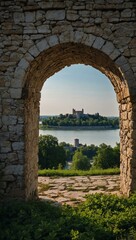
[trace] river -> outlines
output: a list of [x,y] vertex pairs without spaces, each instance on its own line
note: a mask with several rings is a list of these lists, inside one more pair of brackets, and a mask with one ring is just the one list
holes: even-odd
[[62,142],[70,143],[70,144],[74,145],[74,139],[78,138],[80,143],[89,145],[93,144],[98,146],[99,145],[102,143],[104,143],[108,145],[111,145],[112,147],[116,145],[116,142],[120,142],[119,133],[119,129],[114,129],[116,130],[39,130],[39,135],[52,135],[58,138],[59,143]]

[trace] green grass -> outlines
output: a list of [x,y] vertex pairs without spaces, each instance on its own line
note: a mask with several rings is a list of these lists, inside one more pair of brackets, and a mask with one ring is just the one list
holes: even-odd
[[118,168],[113,168],[109,169],[95,169],[87,171],[75,170],[59,170],[47,169],[39,170],[38,173],[39,176],[60,176],[64,177],[71,176],[87,176],[104,175],[115,175],[120,173],[120,169]]
[[50,185],[48,184],[40,183],[38,184],[39,188],[39,193],[44,193],[42,192],[46,191],[50,189]]
[[136,240],[136,194],[128,198],[119,197],[111,195],[97,194],[93,195],[88,195],[85,202],[80,204],[76,207],[66,206],[54,206],[46,202],[38,201],[25,202],[17,201],[6,202],[0,203],[0,239],[4,240],[71,240]]

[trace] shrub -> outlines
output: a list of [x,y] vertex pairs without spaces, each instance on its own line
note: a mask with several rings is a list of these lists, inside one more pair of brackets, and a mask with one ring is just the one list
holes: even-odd
[[122,240],[120,239],[134,240],[136,235],[136,195],[134,195],[129,198],[119,197],[111,195],[97,194],[93,195],[89,195],[86,197],[86,201],[76,207],[64,206],[54,206],[50,203],[38,201],[25,202],[17,201],[6,202],[0,203],[0,239],[3,240],[47,240],[92,240],[90,239],[99,240]]

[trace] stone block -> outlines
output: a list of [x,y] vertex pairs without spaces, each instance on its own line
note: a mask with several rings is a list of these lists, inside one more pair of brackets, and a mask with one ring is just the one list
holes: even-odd
[[126,18],[130,18],[132,13],[132,10],[130,9],[124,9],[121,13],[121,17]]
[[93,47],[97,49],[101,49],[105,42],[105,40],[100,37],[96,37],[96,38],[93,44]]
[[15,181],[15,177],[12,175],[6,175],[1,179],[4,181],[11,182]]
[[10,88],[10,95],[12,99],[21,99],[22,93],[22,88]]
[[36,12],[36,19],[37,21],[42,20],[42,22],[45,16],[45,11],[39,10]]
[[47,40],[50,47],[54,46],[60,43],[59,42],[59,41],[57,36],[55,35],[53,35],[49,37],[48,36]]
[[121,56],[118,58],[117,59],[115,62],[117,65],[121,67],[122,65],[127,64],[127,61],[125,57],[123,56]]
[[19,61],[23,55],[23,54],[15,52],[11,52],[10,57],[10,61],[16,62],[14,61]]
[[60,0],[58,1],[54,1],[53,4],[53,8],[56,9],[64,9],[66,5],[65,6],[65,1]]
[[60,43],[65,43],[70,41],[70,39],[73,40],[74,34],[73,32],[67,31],[65,32],[60,35],[59,34],[59,39]]
[[13,150],[15,151],[19,151],[24,149],[24,142],[13,142],[12,145]]
[[15,125],[9,125],[9,132],[12,133],[13,131],[13,134],[16,133],[19,135],[22,135],[24,127],[23,124],[17,124]]
[[43,9],[46,9],[54,7],[53,6],[53,2],[45,1],[38,1],[38,5]]
[[[23,47],[27,52],[28,50],[28,49],[34,45],[34,42],[30,39],[26,39],[28,40],[24,40],[23,43]],[[31,33],[35,33],[33,31],[33,29]]]
[[3,141],[0,143],[1,147],[1,151],[2,153],[6,153],[11,152],[11,142],[9,141]]
[[67,18],[66,16],[67,20],[71,21],[75,21],[79,19],[79,14],[78,16],[77,11],[76,11],[71,10],[67,11]]
[[23,175],[24,170],[24,166],[22,165],[9,165],[7,166],[6,166],[5,170],[5,174],[8,175]]
[[29,49],[29,52],[33,57],[37,57],[39,54],[40,53],[36,46],[35,45]]
[[5,116],[7,115],[4,116],[3,114],[2,119],[3,124],[8,125],[15,125],[17,122],[17,116]]
[[84,41],[86,45],[91,47],[94,42],[96,38],[94,35],[90,34],[88,34],[86,40]]
[[131,56],[136,56],[136,48],[132,49],[130,51]]
[[128,115],[127,111],[123,112],[121,114],[121,119],[126,120],[127,120],[128,116]]
[[102,51],[108,55],[110,55],[115,49],[115,48],[112,42],[106,42],[106,44],[102,47]]
[[18,158],[17,153],[13,152],[9,153],[8,154],[8,159],[10,163],[18,162]]
[[34,58],[31,54],[27,53],[26,53],[24,57],[26,60],[26,61],[31,62],[33,59],[34,61]]
[[136,65],[136,56],[132,57],[131,58],[130,56],[129,61],[131,64],[132,65]]
[[22,12],[14,12],[14,22],[15,24],[19,24],[20,22],[24,22],[24,13]]
[[65,10],[48,10],[46,14],[46,20],[54,20],[55,21],[60,20],[64,20],[65,18]]
[[6,189],[7,185],[6,182],[0,182],[0,188],[2,189]]
[[34,11],[32,12],[25,12],[25,22],[29,23],[27,22],[33,22],[31,23],[35,22],[35,12]]
[[98,24],[102,23],[102,18],[95,18],[95,23]]
[[42,33],[46,34],[51,32],[51,31],[48,25],[43,24],[43,25],[38,26],[37,29],[38,33]]
[[23,124],[24,122],[24,118],[22,117],[18,117],[18,124]]
[[2,119],[0,119],[0,128],[2,128]]
[[20,67],[25,70],[29,67],[29,62],[24,58],[22,59],[21,60],[18,65]]
[[22,67],[18,66],[15,71],[14,75],[14,79],[12,79],[11,83],[11,87],[16,88],[22,87],[22,84],[26,73],[24,69]]
[[41,41],[36,44],[38,45],[36,45],[39,51],[41,52],[49,48],[49,46],[46,39],[42,39]]
[[84,32],[76,31],[74,35],[74,40],[75,42],[79,42],[79,44],[82,40],[84,34],[82,33]]

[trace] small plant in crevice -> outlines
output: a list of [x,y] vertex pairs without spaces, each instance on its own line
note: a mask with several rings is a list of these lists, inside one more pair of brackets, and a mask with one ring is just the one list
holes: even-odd
[[38,184],[39,190],[39,192],[40,194],[44,192],[45,191],[49,190],[51,187],[49,184],[40,183]]

